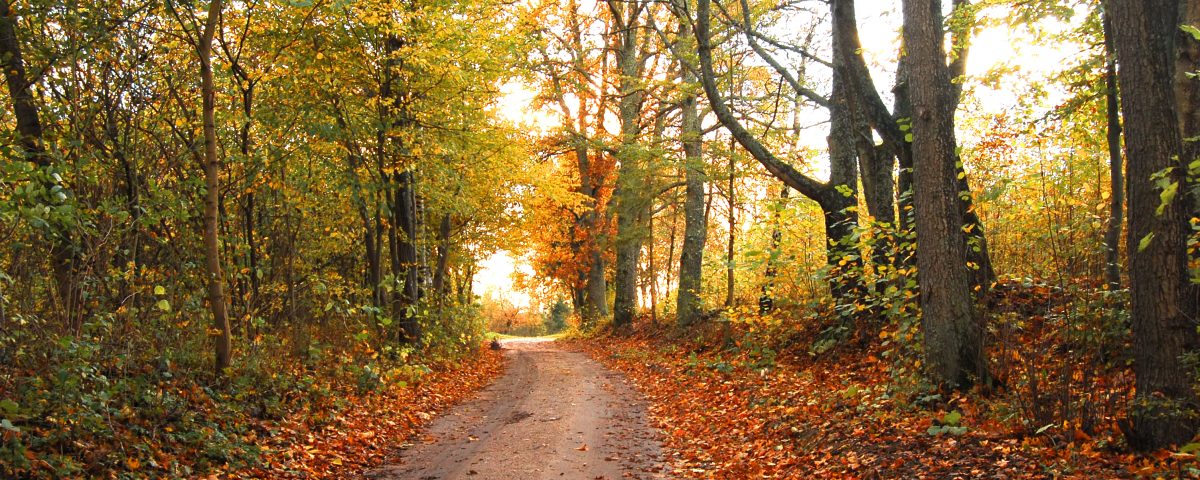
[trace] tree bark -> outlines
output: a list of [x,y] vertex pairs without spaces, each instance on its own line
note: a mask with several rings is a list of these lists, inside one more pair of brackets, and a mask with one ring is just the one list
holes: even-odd
[[[704,213],[705,191],[705,180],[701,123],[697,107],[697,95],[689,94],[683,98],[681,105],[681,141],[684,152],[685,188],[684,211],[684,237],[680,252],[680,263],[677,293],[677,319],[680,327],[688,327],[700,321],[704,312],[700,294],[703,271],[703,258],[707,234],[707,224]],[[692,85],[696,80],[695,75],[690,68],[682,68],[683,84]]]
[[398,290],[400,314],[399,325],[401,329],[400,336],[401,341],[411,344],[417,343],[422,336],[418,317],[408,308],[417,304],[421,297],[420,274],[420,265],[417,254],[416,240],[418,232],[416,199],[414,189],[414,174],[410,169],[395,175],[397,187],[395,219],[400,225],[402,238],[399,239],[398,259],[400,270],[394,273],[399,277],[403,275],[403,287]]
[[215,370],[221,375],[231,364],[232,346],[231,331],[227,311],[227,301],[224,286],[224,277],[219,246],[219,227],[220,181],[221,165],[218,157],[215,114],[215,88],[212,65],[212,48],[214,35],[222,8],[222,0],[212,0],[209,5],[206,21],[198,39],[197,49],[200,65],[204,146],[204,164],[206,193],[204,207],[204,241],[208,295],[213,321],[215,348]]
[[614,288],[613,323],[617,328],[631,325],[637,309],[637,267],[645,234],[643,223],[649,208],[646,190],[646,166],[637,140],[641,132],[640,117],[645,92],[639,85],[643,68],[640,57],[641,39],[639,23],[646,6],[642,1],[627,2],[607,0],[608,7],[612,14],[618,68],[620,73],[618,111],[620,126],[620,142],[616,154],[618,161],[618,186],[614,194],[617,207],[617,228]]
[[985,377],[982,330],[976,319],[971,292],[964,237],[960,232],[963,224],[962,212],[959,206],[953,115],[955,110],[949,70],[945,62],[944,41],[940,0],[905,0],[903,4],[904,20],[904,37],[912,77],[924,79],[910,86],[913,111],[914,200],[916,213],[918,281],[920,285],[926,366],[934,382],[945,387],[964,388],[977,379]]
[[1104,39],[1104,50],[1106,59],[1105,82],[1106,112],[1106,138],[1110,164],[1110,193],[1109,218],[1104,239],[1106,253],[1105,260],[1105,281],[1111,291],[1121,289],[1120,266],[1120,242],[1124,213],[1124,179],[1121,137],[1121,124],[1115,50],[1113,44],[1110,11],[1104,7],[1101,14]]
[[1196,330],[1197,292],[1189,280],[1187,242],[1190,232],[1191,200],[1184,192],[1164,200],[1155,176],[1185,192],[1187,163],[1181,132],[1181,116],[1185,114],[1174,87],[1176,71],[1176,42],[1182,3],[1178,0],[1115,0],[1110,3],[1113,40],[1119,64],[1118,78],[1127,152],[1129,217],[1127,237],[1132,311],[1132,344],[1136,391],[1130,413],[1132,422],[1127,433],[1131,446],[1149,451],[1189,441],[1197,433],[1198,406],[1194,386],[1195,371],[1185,360],[1200,344]]
[[726,195],[728,203],[727,219],[728,231],[726,250],[726,296],[724,302],[726,308],[734,307],[735,287],[735,272],[736,210],[735,183],[735,163],[736,157],[733,152],[733,146],[731,141],[728,165],[728,181]]
[[439,225],[436,267],[433,278],[432,289],[438,302],[442,302],[448,293],[446,289],[446,277],[448,273],[451,227],[452,227],[450,214],[444,214]]

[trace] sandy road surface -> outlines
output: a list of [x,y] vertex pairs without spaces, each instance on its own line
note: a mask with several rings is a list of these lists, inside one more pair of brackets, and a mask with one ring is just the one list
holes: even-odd
[[401,480],[498,479],[666,479],[660,459],[660,445],[655,432],[647,423],[643,401],[619,376],[580,353],[561,350],[552,342],[519,339],[503,342],[509,361],[506,374],[472,400],[453,409],[438,419],[401,453],[399,461],[370,473],[368,477]]

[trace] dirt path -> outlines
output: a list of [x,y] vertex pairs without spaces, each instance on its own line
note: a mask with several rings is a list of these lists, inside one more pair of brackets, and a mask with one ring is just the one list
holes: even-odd
[[660,444],[646,419],[644,403],[619,374],[609,371],[583,354],[561,350],[552,342],[521,339],[504,342],[505,354],[510,361],[505,374],[473,400],[455,408],[433,422],[428,429],[403,451],[397,464],[386,466],[368,475],[373,478],[425,480],[474,479],[665,479],[660,458]]

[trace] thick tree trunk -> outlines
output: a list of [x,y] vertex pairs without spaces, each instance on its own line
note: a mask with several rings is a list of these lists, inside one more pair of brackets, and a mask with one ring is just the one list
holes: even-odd
[[603,252],[599,250],[599,246],[594,246],[590,254],[587,269],[587,280],[584,292],[584,303],[583,318],[588,321],[594,321],[607,316],[609,313],[607,301],[607,281],[605,273],[606,267],[603,256]]
[[[830,290],[838,305],[848,305],[857,302],[862,290],[862,278],[863,262],[853,233],[858,224],[858,155],[856,138],[860,133],[857,129],[851,95],[854,91],[848,59],[852,52],[846,35],[834,34],[833,47],[836,61],[829,104],[830,120],[830,132],[827,139],[830,165],[830,182],[817,200],[823,211],[827,241],[827,261],[831,269]],[[849,2],[841,2],[834,6],[835,10],[849,6]],[[839,23],[834,29],[842,28]]]
[[945,62],[944,41],[940,0],[905,0],[903,4],[904,18],[904,36],[912,77],[924,79],[911,85],[913,113],[914,197],[916,213],[918,278],[920,286],[926,365],[934,381],[943,386],[962,388],[985,376],[982,330],[976,320],[971,292],[964,237],[960,232],[963,221],[957,178],[951,78]]
[[1106,6],[1102,11],[1102,25],[1104,37],[1104,48],[1106,59],[1105,84],[1106,108],[1106,136],[1110,165],[1110,193],[1109,218],[1104,239],[1106,253],[1105,260],[1105,281],[1111,291],[1121,289],[1120,266],[1120,242],[1124,213],[1124,179],[1121,138],[1121,122],[1119,108],[1119,94],[1115,51],[1113,45],[1110,12]]
[[[1196,329],[1196,290],[1189,280],[1187,243],[1192,205],[1186,191],[1187,158],[1180,132],[1181,106],[1174,87],[1176,54],[1176,41],[1182,2],[1175,0],[1115,0],[1110,2],[1113,39],[1120,67],[1118,74],[1127,153],[1129,225],[1127,234],[1132,312],[1134,370],[1136,378],[1136,394],[1130,410],[1132,422],[1128,440],[1135,448],[1151,450],[1187,442],[1197,433],[1199,412],[1194,387],[1195,371],[1187,360],[1200,345]],[[1153,176],[1165,175],[1181,192],[1164,202]]]
[[397,197],[395,217],[402,229],[398,257],[400,270],[394,273],[398,276],[403,275],[403,287],[396,292],[400,295],[399,307],[402,311],[399,324],[401,330],[400,335],[403,342],[412,344],[418,342],[421,336],[419,320],[409,307],[415,305],[421,298],[420,275],[420,263],[418,259],[416,243],[417,233],[417,209],[414,188],[414,175],[412,171],[406,171],[396,175]]
[[638,141],[641,132],[640,117],[645,92],[640,85],[642,66],[640,58],[641,39],[640,18],[646,6],[640,1],[628,2],[608,1],[608,6],[613,15],[615,40],[618,67],[620,71],[618,112],[621,142],[616,155],[620,163],[618,170],[618,187],[614,193],[617,207],[617,231],[614,288],[613,323],[616,327],[631,325],[637,309],[637,267],[645,234],[643,224],[649,209],[646,187],[646,167]]
[[215,115],[215,88],[212,65],[212,49],[213,39],[222,7],[222,0],[212,0],[209,7],[207,20],[198,40],[197,51],[200,63],[204,148],[204,164],[206,193],[204,207],[204,242],[209,303],[213,318],[213,328],[218,334],[214,336],[215,346],[215,370],[221,375],[231,364],[232,345],[230,324],[227,313],[227,302],[224,286],[224,276],[220,254],[218,233],[219,223],[218,212],[220,201],[220,161],[218,157]]
[[[705,180],[701,124],[695,95],[687,95],[681,104],[681,141],[684,152],[685,195],[684,204],[684,236],[680,254],[679,278],[677,292],[677,304],[678,324],[683,327],[695,324],[702,318],[703,308],[700,295],[704,253],[707,234],[707,224],[704,213],[705,191]],[[688,68],[683,68],[683,80],[685,84],[695,83],[695,77]]]

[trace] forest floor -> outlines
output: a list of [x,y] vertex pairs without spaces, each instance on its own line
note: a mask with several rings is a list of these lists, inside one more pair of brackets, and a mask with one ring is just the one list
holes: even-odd
[[888,367],[875,350],[855,350],[817,357],[781,354],[764,363],[762,355],[749,346],[713,347],[711,342],[691,343],[653,329],[565,343],[566,348],[583,351],[612,369],[624,373],[649,402],[652,423],[666,432],[663,440],[673,478],[743,479],[748,478],[976,479],[1133,478],[1197,478],[1195,456],[1166,451],[1136,455],[1117,445],[1119,434],[1058,433],[1054,425],[1033,433],[997,419],[1001,401],[972,394],[958,394],[920,406],[902,404],[890,393]]
[[516,478],[529,479],[585,478],[590,479],[667,478],[661,459],[661,449],[657,431],[649,426],[646,404],[620,374],[610,370],[581,353],[564,350],[548,339],[508,339],[501,341],[508,364],[504,375],[470,401],[454,408],[436,420],[399,454],[397,462],[369,473],[368,477],[390,479]]

